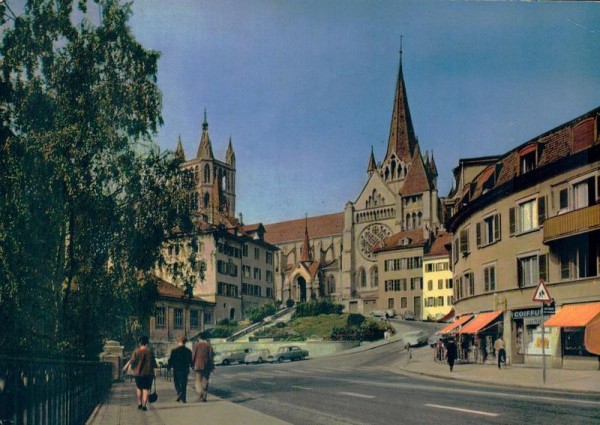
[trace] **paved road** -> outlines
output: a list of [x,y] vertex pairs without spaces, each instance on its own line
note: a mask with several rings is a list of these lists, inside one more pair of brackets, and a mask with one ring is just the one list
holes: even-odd
[[600,400],[594,396],[586,397],[552,392],[509,389],[406,376],[396,373],[395,362],[406,361],[402,343],[393,343],[371,350],[353,354],[281,364],[245,365],[218,367],[211,388],[214,394],[249,408],[281,419],[294,424],[445,424],[478,424],[486,423],[509,424],[600,424]]

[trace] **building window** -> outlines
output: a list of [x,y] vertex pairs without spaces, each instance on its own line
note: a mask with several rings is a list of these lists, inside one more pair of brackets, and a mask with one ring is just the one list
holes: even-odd
[[539,280],[538,259],[538,255],[531,255],[533,256],[522,257],[517,259],[518,269],[518,281],[519,287],[531,287],[536,286]]
[[481,222],[477,223],[476,227],[476,231],[477,245],[479,247],[491,244],[499,240],[501,236],[500,228],[501,218],[500,214],[494,214],[487,217]]
[[576,237],[566,243],[561,244],[558,250],[560,261],[561,279],[574,279],[598,276],[598,266],[600,263],[600,238],[592,233],[591,235]]
[[432,272],[433,270],[433,264],[431,263],[429,263],[425,265],[426,271],[427,272]]
[[437,307],[443,307],[444,305],[444,297],[442,296],[438,296],[437,299]]
[[465,274],[465,280],[468,286],[469,294],[471,296],[475,295],[475,286],[474,273],[470,272]]
[[439,279],[438,282],[438,290],[444,289],[443,288],[443,279]]
[[428,280],[428,286],[427,284],[428,290],[428,291],[432,291],[433,289],[433,282],[432,280]]
[[484,288],[485,292],[494,291],[495,291],[496,287],[496,274],[495,265],[487,265],[489,266],[484,266]]
[[242,266],[243,270],[243,276],[246,278],[250,278],[251,276],[251,267],[247,265],[244,265]]
[[204,314],[204,321],[205,325],[209,325],[213,324],[213,317],[212,312],[208,311],[205,311]]
[[175,309],[174,310],[174,328],[177,329],[183,328],[183,309],[177,308]]
[[254,279],[256,280],[260,280],[261,278],[261,269],[259,268],[254,268],[253,275]]
[[155,319],[156,323],[156,327],[165,327],[166,325],[166,311],[164,307],[157,307],[156,310]]
[[401,297],[401,308],[407,308],[407,297]]
[[361,269],[359,273],[360,273],[360,284],[361,288],[365,288],[366,286],[366,274],[364,269]]
[[468,228],[466,229],[461,230],[460,235],[460,252],[464,255],[468,255],[470,251],[469,250],[469,233]]
[[445,280],[445,288],[448,289],[452,289],[453,287],[453,279],[450,278]]
[[269,298],[273,298],[273,289],[268,287],[267,289],[266,287],[266,297]]
[[194,329],[199,327],[199,311],[197,310],[190,310],[190,328]]
[[535,150],[531,152],[522,156],[521,157],[521,162],[520,160],[521,168],[521,174],[524,174],[531,171],[535,169],[536,163],[536,152]]
[[453,296],[447,296],[447,305],[449,306],[453,305]]
[[394,298],[388,298],[388,307],[389,309],[393,309],[394,307]]
[[378,287],[378,268],[379,267],[375,266],[371,269],[371,278],[372,286],[374,287]]
[[245,243],[242,247],[242,253],[243,257],[248,257],[248,245],[246,244]]
[[260,260],[260,252],[259,248],[256,248],[255,246],[254,251],[254,256],[255,260]]
[[273,263],[273,253],[267,251],[266,254],[266,263],[272,265]]
[[584,208],[596,204],[597,197],[596,190],[595,177],[591,177],[583,181],[577,183],[573,185],[573,208],[576,209]]

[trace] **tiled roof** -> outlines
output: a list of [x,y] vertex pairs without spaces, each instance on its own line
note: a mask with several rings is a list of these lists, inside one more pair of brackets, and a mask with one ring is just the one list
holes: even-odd
[[265,236],[265,240],[272,244],[279,244],[287,242],[299,241],[303,240],[305,228],[305,223],[308,227],[308,232],[311,239],[329,236],[340,235],[343,233],[344,213],[337,213],[327,215],[312,217],[276,223],[268,224],[264,226],[266,231]]
[[403,196],[408,196],[425,192],[430,190],[430,186],[429,181],[418,146],[416,146],[412,161],[403,186],[401,192]]
[[[185,295],[182,289],[177,286],[157,277],[156,276],[157,287],[158,293],[160,297],[163,297],[175,299],[184,299]],[[191,301],[200,302],[203,300],[195,296],[193,297]]]
[[443,256],[449,254],[449,250],[445,246],[451,243],[451,235],[445,232],[442,232],[437,235],[425,257]]
[[[394,234],[390,236],[383,241],[384,245],[376,249],[377,252],[396,250],[394,249],[403,248],[416,247],[424,245],[428,240],[424,238],[423,229],[418,230],[402,231]],[[402,244],[406,240],[409,242],[406,244]]]

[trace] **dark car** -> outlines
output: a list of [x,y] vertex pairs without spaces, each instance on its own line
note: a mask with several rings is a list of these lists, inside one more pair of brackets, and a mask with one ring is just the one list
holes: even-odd
[[281,363],[287,360],[293,361],[296,360],[302,360],[309,356],[309,352],[297,346],[284,346],[279,348],[275,356],[276,360]]

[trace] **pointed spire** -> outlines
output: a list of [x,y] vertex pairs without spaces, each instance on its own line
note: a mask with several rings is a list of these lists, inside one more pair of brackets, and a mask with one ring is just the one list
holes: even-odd
[[230,136],[228,146],[226,152],[225,159],[227,164],[235,168],[235,154],[232,145],[232,140]]
[[429,166],[431,174],[433,177],[437,177],[438,176],[438,172],[436,164],[434,158],[433,154],[433,150],[432,149],[431,158],[429,162]]
[[181,138],[181,137],[179,134],[175,153],[175,158],[183,162],[185,161],[185,153],[183,149]]
[[374,157],[373,146],[371,146],[371,152],[368,167],[367,172],[370,177],[376,169],[376,164],[375,159]]
[[214,158],[210,138],[208,132],[208,126],[206,108],[204,111],[204,120],[202,126],[202,133],[200,143],[197,154],[197,158],[202,159],[206,159],[213,160]]
[[304,262],[312,262],[312,256],[310,250],[309,238],[308,233],[308,223],[307,216],[306,214],[305,223],[305,232],[302,253],[301,261]]
[[417,143],[410,114],[402,68],[402,42],[401,44],[400,57],[398,77],[392,117],[388,145],[386,155],[386,160],[394,153],[407,164],[411,161],[414,147]]

